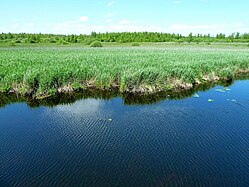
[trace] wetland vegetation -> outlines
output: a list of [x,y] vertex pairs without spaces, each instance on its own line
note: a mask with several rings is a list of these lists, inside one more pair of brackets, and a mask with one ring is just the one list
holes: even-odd
[[[249,68],[249,48],[243,44],[222,44],[214,43],[211,45],[190,43],[181,44],[173,43],[137,43],[135,48],[131,44],[103,43],[104,48],[92,48],[87,45],[75,44],[66,45],[50,44],[16,44],[16,46],[7,46],[2,44],[0,48],[0,93],[12,93],[33,98],[42,98],[62,93],[83,90],[117,91],[120,93],[145,94],[152,94],[162,92],[178,92],[184,90],[190,90],[201,84],[209,84],[220,81],[232,80],[242,73],[248,72]],[[98,42],[93,42],[94,45],[103,46]]]

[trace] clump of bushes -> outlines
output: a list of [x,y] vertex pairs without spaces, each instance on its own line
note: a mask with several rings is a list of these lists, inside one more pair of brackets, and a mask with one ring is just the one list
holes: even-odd
[[62,42],[61,40],[61,44],[66,45],[70,44],[69,43],[69,42],[63,40]]
[[140,46],[140,44],[138,43],[132,43],[131,46]]
[[55,38],[50,38],[49,42],[52,43],[56,43],[56,42]]
[[176,42],[179,44],[183,43],[185,42],[181,39],[178,39]]
[[77,43],[83,43],[84,41],[85,40],[79,39],[77,39]]
[[95,41],[91,43],[90,47],[103,47],[102,43],[98,41]]
[[87,45],[91,45],[95,40],[92,38],[87,38],[86,40],[85,38],[84,44]]
[[15,41],[11,41],[7,44],[9,44],[9,46],[15,46]]
[[30,40],[30,43],[38,43],[34,40]]

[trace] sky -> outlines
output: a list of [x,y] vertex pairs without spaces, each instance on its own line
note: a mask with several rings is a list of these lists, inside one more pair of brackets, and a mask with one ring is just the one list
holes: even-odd
[[1,0],[0,5],[0,32],[24,33],[43,33],[66,34],[88,34],[93,31],[102,33],[107,32],[139,32],[141,31],[156,32],[177,33],[187,35],[191,32],[194,34],[201,33],[214,35],[220,33],[230,34],[234,32],[249,33],[249,0]]

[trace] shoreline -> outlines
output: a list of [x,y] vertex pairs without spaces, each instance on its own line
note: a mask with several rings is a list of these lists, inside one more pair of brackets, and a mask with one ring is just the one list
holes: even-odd
[[[47,93],[45,92],[41,94],[36,93],[37,89],[35,88],[33,89],[26,86],[22,87],[21,85],[15,84],[13,85],[17,86],[6,93],[0,93],[3,94],[14,94],[18,97],[23,97],[29,100],[41,100],[63,94],[71,94],[83,92],[91,92],[116,93],[122,95],[144,96],[148,96],[158,94],[165,94],[169,93],[173,95],[178,93],[179,94],[190,91],[190,90],[194,90],[199,87],[208,87],[214,85],[221,84],[221,85],[225,84],[230,83],[241,78],[241,77],[245,78],[249,78],[249,69],[240,70],[235,73],[233,77],[219,77],[214,74],[211,76],[203,76],[201,81],[196,79],[194,83],[187,83],[176,79],[174,80],[172,79],[163,87],[155,84],[154,86],[147,85],[131,86],[133,85],[125,86],[122,90],[119,83],[113,83],[109,85],[111,86],[107,88],[105,87],[101,88],[96,85],[92,82],[89,81],[88,83],[82,85],[78,84],[77,86],[70,84],[57,88],[55,92],[51,93]],[[26,87],[26,90],[23,88]]]
[[76,91],[72,92],[58,93],[49,97],[45,97],[37,99],[30,97],[18,95],[14,93],[10,93],[0,94],[0,108],[6,106],[10,104],[15,103],[25,102],[29,107],[33,108],[41,106],[46,106],[51,107],[56,106],[62,104],[70,104],[82,99],[100,99],[109,100],[113,98],[120,97],[123,101],[125,105],[138,105],[151,104],[159,102],[163,100],[179,100],[191,97],[197,92],[204,92],[217,86],[229,87],[237,81],[249,80],[249,74],[243,74],[243,76],[237,76],[237,78],[229,81],[220,81],[207,84],[201,84],[197,85],[193,88],[188,90],[183,90],[176,92],[170,91],[159,92],[152,94],[144,94],[122,93],[122,94],[117,90],[108,91],[98,90],[86,90]]

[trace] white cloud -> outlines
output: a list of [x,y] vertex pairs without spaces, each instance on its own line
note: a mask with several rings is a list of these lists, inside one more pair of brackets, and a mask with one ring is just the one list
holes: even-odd
[[106,17],[101,24],[93,24],[86,22],[89,18],[86,16],[82,16],[80,21],[80,19],[73,21],[62,22],[54,23],[46,23],[34,24],[30,22],[24,23],[14,23],[7,25],[0,24],[0,32],[9,33],[7,32],[19,33],[23,32],[30,33],[43,33],[66,34],[89,34],[93,31],[104,33],[105,32],[144,32],[142,31],[155,32],[178,33],[183,35],[187,35],[191,32],[194,34],[199,34],[197,33],[215,35],[219,33],[224,33],[227,35],[236,32],[244,33],[248,32],[249,28],[248,24],[242,23],[228,23],[230,22],[219,24],[220,23],[210,24],[193,24],[181,23],[170,25],[159,25],[149,24],[145,22],[137,22],[125,19],[116,22],[112,17]]
[[52,33],[63,34],[77,34],[84,33],[89,34],[93,31],[104,33],[105,32],[141,32],[145,31],[154,32],[163,32],[163,30],[161,27],[153,25],[149,25],[133,24],[126,22],[128,24],[123,24],[110,22],[112,20],[108,20],[109,24],[97,25],[87,24],[83,24],[79,22],[68,22],[52,24],[50,27],[52,31]]
[[19,23],[14,23],[16,24],[12,24],[11,27],[13,29],[17,29],[21,26],[20,25]]
[[119,23],[119,24],[126,25],[131,23],[132,22],[126,19],[122,19]]
[[31,22],[30,22],[26,24],[28,27],[33,27],[35,25]]
[[[6,33],[10,32],[15,33],[20,33],[24,32],[37,33],[43,32],[42,28],[43,28],[45,27],[39,28],[35,27],[35,25],[31,22],[27,22],[29,23],[15,23],[8,25],[6,25],[1,28],[0,27],[0,32],[4,32]],[[37,30],[40,29],[39,31]]]
[[86,22],[90,19],[86,16],[81,16],[79,19],[79,21],[84,22]]
[[180,4],[182,2],[180,0],[176,0],[172,2],[175,4]]
[[106,17],[112,17],[114,14],[112,12],[108,12],[110,13],[107,13]]
[[213,27],[214,26],[208,25],[196,25],[180,24],[175,24],[170,27],[172,30],[188,30],[203,29],[209,29]]
[[152,32],[179,33],[183,35],[187,35],[191,32],[194,34],[199,34],[197,33],[215,35],[219,33],[224,33],[227,35],[236,32],[245,33],[249,30],[248,26],[242,23],[234,23],[212,24],[174,24],[170,26],[156,25],[151,24],[149,25],[145,23],[137,22],[133,22],[129,20],[125,19],[121,20],[116,23],[111,19],[106,19],[104,23],[99,25],[91,24],[86,24],[79,22],[75,21],[60,23],[53,24],[48,26],[46,26],[48,30],[58,34],[77,34],[84,33],[89,34],[93,31],[104,33],[105,32],[141,32],[145,31]]
[[112,2],[108,2],[106,6],[108,7],[112,7],[115,3],[115,1],[110,1]]
[[107,23],[111,23],[112,21],[112,19],[107,19],[106,21]]
[[188,35],[191,31],[194,34],[202,33],[203,34],[208,34],[215,35],[219,33],[224,33],[228,35],[234,32],[239,32],[243,33],[248,32],[247,28],[246,27],[243,23],[225,23],[221,24],[195,24],[197,25],[191,24],[174,24],[169,27],[169,32],[180,33],[184,35]]
[[82,100],[76,101],[76,102],[69,105],[59,105],[55,107],[55,110],[59,111],[64,113],[64,115],[69,114],[94,114],[98,112],[101,108],[103,104],[103,101],[99,99],[84,99],[86,100]]

